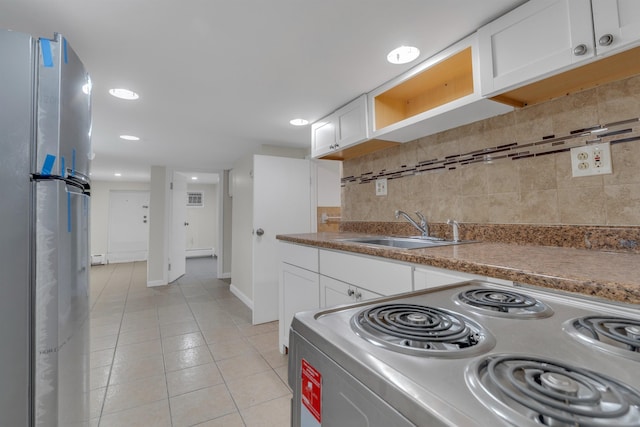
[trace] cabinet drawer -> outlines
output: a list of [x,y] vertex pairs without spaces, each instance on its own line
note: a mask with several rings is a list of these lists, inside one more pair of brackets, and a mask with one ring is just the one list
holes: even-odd
[[438,287],[474,279],[484,279],[483,276],[432,267],[416,267],[414,273],[414,290],[418,290]]
[[280,242],[280,247],[281,261],[290,264],[312,271],[318,272],[318,249],[306,246],[282,242]]
[[412,287],[412,271],[411,266],[374,258],[324,250],[320,250],[320,273],[336,279],[371,291],[383,295],[390,295],[410,291]]

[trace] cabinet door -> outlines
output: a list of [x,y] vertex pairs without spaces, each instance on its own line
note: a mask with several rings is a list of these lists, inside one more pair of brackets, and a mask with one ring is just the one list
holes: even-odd
[[326,307],[351,303],[355,302],[355,288],[346,283],[321,275],[320,280],[321,306]]
[[[480,54],[481,87],[483,96],[490,95],[544,78],[591,58],[595,55],[593,40],[593,29],[590,0],[541,0],[528,2],[478,30]],[[582,44],[584,49],[580,50]]]
[[355,293],[356,301],[361,302],[359,301],[364,301],[376,298],[382,297],[383,295],[378,294],[374,292],[364,289],[360,288],[356,288]]
[[367,137],[367,113],[366,109],[367,105],[366,99],[366,95],[362,95],[336,112],[336,120],[338,127],[336,136],[337,148],[343,148],[364,141]]
[[319,299],[319,280],[318,273],[303,269],[286,263],[282,263],[281,268],[280,311],[280,347],[281,351],[288,346],[289,330],[292,320],[296,312],[320,308]]
[[333,150],[334,145],[336,141],[336,127],[335,116],[330,116],[312,124],[312,157],[319,157]]
[[[620,50],[624,47],[628,47],[639,44],[640,38],[640,1],[636,0],[592,0],[596,49],[598,54],[605,54]],[[606,36],[611,36],[610,39]]]

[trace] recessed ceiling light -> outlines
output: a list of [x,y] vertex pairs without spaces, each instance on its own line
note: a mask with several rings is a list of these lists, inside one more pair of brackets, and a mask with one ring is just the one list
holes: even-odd
[[109,89],[109,93],[113,96],[121,99],[130,100],[135,100],[139,98],[139,94],[131,90],[122,88],[112,88],[114,89]]
[[192,176],[191,179],[194,180],[198,180],[198,177],[196,176]]
[[391,51],[387,56],[387,60],[391,63],[394,64],[403,64],[408,63],[415,60],[419,56],[420,52],[418,48],[410,46],[401,46]]
[[136,136],[130,135],[120,135],[119,137],[124,140],[132,141],[136,141],[140,140],[140,138]]
[[117,172],[113,174],[115,175],[113,176],[120,177],[123,175],[121,173]]
[[301,118],[298,118],[290,120],[290,124],[296,126],[303,126],[308,124],[309,123],[308,120],[306,120]]

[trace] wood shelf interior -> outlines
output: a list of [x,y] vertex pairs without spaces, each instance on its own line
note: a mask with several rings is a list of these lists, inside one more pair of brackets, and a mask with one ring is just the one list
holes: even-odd
[[380,129],[473,93],[473,71],[471,46],[442,61],[375,97],[375,119],[376,129]]
[[322,157],[322,159],[329,160],[347,160],[365,155],[366,154],[394,146],[398,145],[401,143],[389,141],[372,139],[367,141],[341,150],[332,152]]
[[540,103],[618,80],[640,74],[640,46],[627,51],[592,62],[588,64],[545,79],[491,98],[496,101],[519,108]]

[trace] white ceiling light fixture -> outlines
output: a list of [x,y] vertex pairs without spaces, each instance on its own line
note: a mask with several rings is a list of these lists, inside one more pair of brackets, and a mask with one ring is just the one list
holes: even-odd
[[113,176],[120,177],[123,175],[121,173],[117,172],[113,174],[115,175]]
[[391,51],[387,56],[387,61],[393,64],[405,64],[413,61],[418,58],[420,54],[420,50],[416,47],[410,46],[401,46]]
[[191,179],[195,181],[199,179],[198,178],[197,176],[192,176]]
[[111,88],[113,89],[109,89],[109,93],[113,96],[121,99],[130,100],[135,100],[139,99],[139,94],[131,90],[122,88]]
[[139,141],[140,139],[139,137],[131,135],[121,135],[118,137],[124,140],[133,141]]
[[297,118],[296,119],[292,119],[289,123],[294,126],[303,126],[308,124],[309,122],[310,121],[301,118]]

